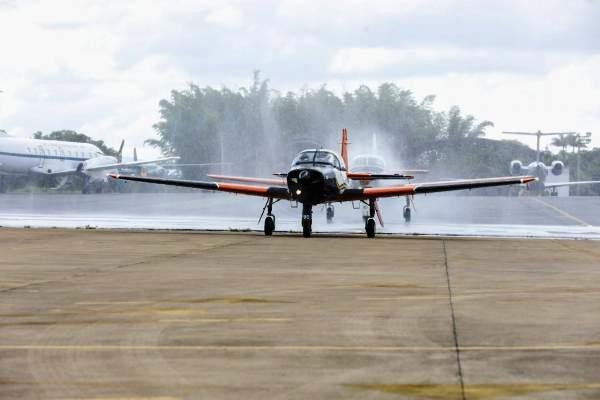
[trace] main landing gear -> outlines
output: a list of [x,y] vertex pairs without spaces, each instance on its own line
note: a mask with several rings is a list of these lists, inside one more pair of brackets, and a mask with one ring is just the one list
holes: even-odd
[[[272,208],[274,203],[272,198],[269,198],[265,207],[267,212],[267,216],[265,217],[264,226],[264,234],[267,236],[271,236],[273,232],[275,229],[276,224],[275,223],[275,217],[272,213]],[[265,210],[265,209],[263,209],[263,214]]]
[[308,203],[303,203],[302,218],[303,237],[308,238],[311,236],[312,230],[312,204]]
[[367,237],[372,238],[376,237],[375,236],[376,230],[375,218],[374,220],[375,214],[375,200],[371,199],[369,199],[369,216],[366,220],[365,225],[365,230],[367,234]]
[[403,216],[405,220],[407,223],[411,221],[411,216],[410,199],[407,195],[406,197],[406,204],[403,209]]
[[330,203],[327,205],[326,212],[327,223],[331,223],[333,222],[334,214],[335,214],[334,210],[334,206]]

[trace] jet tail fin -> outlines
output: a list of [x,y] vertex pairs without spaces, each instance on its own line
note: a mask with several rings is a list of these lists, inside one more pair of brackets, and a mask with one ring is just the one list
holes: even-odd
[[120,164],[122,161],[123,147],[124,149],[125,140],[123,139],[120,145],[119,149],[117,153],[117,159]]
[[348,153],[347,148],[348,142],[347,129],[343,127],[342,132],[341,150],[340,154],[342,158],[347,169],[349,168],[348,159]]

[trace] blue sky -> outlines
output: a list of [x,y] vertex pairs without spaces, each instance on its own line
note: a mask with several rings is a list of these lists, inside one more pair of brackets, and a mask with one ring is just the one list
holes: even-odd
[[158,101],[191,82],[203,85],[236,87],[249,84],[253,69],[260,69],[273,88],[285,91],[326,84],[335,91],[352,90],[363,82],[374,86],[387,80],[414,91],[418,97],[436,93],[436,109],[444,110],[455,104],[480,119],[490,119],[496,124],[487,136],[500,137],[501,130],[563,130],[595,133],[594,145],[600,146],[600,45],[600,1],[590,0],[554,1],[489,0],[485,1],[414,0],[330,1],[326,2],[284,1],[245,2],[241,1],[61,1],[0,0],[0,91],[0,127],[17,136],[28,136],[37,130],[76,129],[116,146],[123,136],[145,156],[156,155],[155,151],[143,146],[143,140],[154,135],[151,125],[158,120]]

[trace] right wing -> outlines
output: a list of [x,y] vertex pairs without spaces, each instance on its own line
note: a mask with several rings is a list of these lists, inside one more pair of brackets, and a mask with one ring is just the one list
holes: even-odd
[[387,197],[394,197],[458,190],[471,189],[485,187],[518,184],[524,184],[538,180],[532,176],[518,176],[516,177],[507,177],[459,180],[425,183],[407,184],[396,186],[372,187],[353,189],[347,189],[339,195],[338,201],[351,201],[373,199]]
[[132,181],[192,188],[241,194],[278,199],[291,199],[287,188],[274,186],[269,187],[230,183],[224,183],[184,180],[128,176],[116,174],[108,174],[111,178]]
[[571,186],[583,184],[600,184],[600,181],[578,181],[574,182],[566,182],[548,183],[544,183],[544,187],[547,188],[554,188],[558,187]]
[[253,183],[271,185],[283,186],[287,186],[286,181],[282,178],[259,178],[247,177],[233,176],[223,175],[207,174],[207,176],[213,179],[221,181],[229,181],[238,182]]

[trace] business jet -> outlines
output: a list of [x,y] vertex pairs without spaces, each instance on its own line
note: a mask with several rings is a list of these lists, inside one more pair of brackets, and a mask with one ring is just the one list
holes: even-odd
[[482,179],[471,179],[377,187],[352,187],[352,181],[372,179],[395,179],[385,174],[352,173],[348,171],[347,132],[344,128],[342,134],[341,156],[334,151],[321,149],[310,149],[300,152],[294,159],[288,172],[274,174],[283,180],[281,184],[263,185],[253,183],[257,178],[246,178],[248,183],[236,183],[154,178],[109,174],[112,178],[117,179],[218,191],[255,196],[266,198],[263,214],[268,211],[264,222],[264,234],[270,237],[275,229],[275,216],[273,212],[273,205],[281,200],[302,203],[302,214],[301,223],[304,237],[310,237],[312,233],[312,209],[315,205],[339,202],[359,201],[369,205],[369,217],[365,223],[365,230],[368,237],[374,238],[376,229],[375,216],[378,198],[407,196],[411,195],[503,185],[524,184],[536,181],[536,177],[530,176],[486,178]]
[[[169,157],[151,160],[128,162],[121,162],[121,156],[124,142],[122,142],[117,157],[105,155],[97,146],[87,143],[21,138],[17,138],[1,132],[0,137],[0,180],[5,176],[34,174],[48,176],[54,176],[62,178],[63,185],[70,176],[81,175],[85,178],[83,193],[89,192],[91,183],[107,182],[107,173],[118,173],[121,168],[128,168],[145,164],[165,162],[179,159],[179,157]],[[0,181],[0,189],[5,188],[4,184]]]
[[513,160],[510,164],[510,175],[529,175],[537,177],[537,181],[526,186],[525,190],[538,195],[546,193],[546,189],[550,191],[550,195],[554,196],[558,195],[557,188],[562,187],[589,184],[600,184],[600,181],[592,181],[556,182],[550,183],[545,181],[549,174],[556,176],[561,176],[565,167],[564,162],[557,160],[553,161],[551,165],[545,165],[540,159],[540,142],[541,136],[562,135],[574,134],[572,132],[539,132],[503,132],[504,134],[533,136],[537,136],[536,153],[536,160],[524,166],[520,160]]

